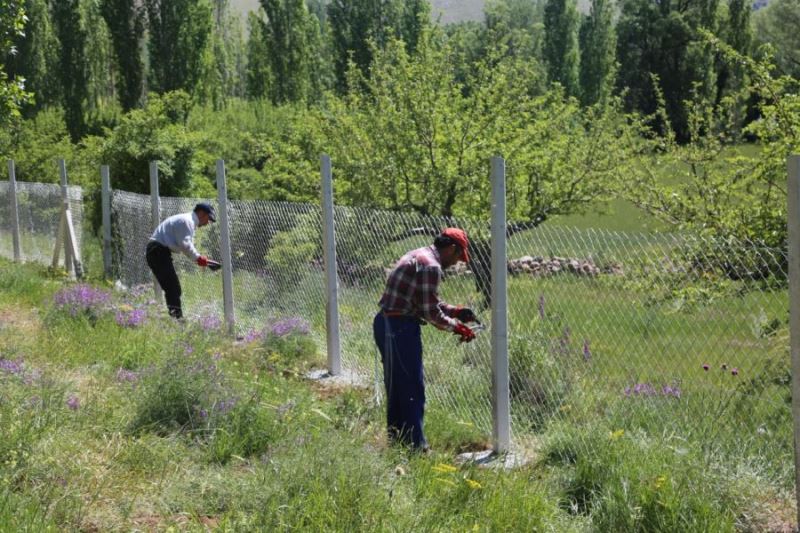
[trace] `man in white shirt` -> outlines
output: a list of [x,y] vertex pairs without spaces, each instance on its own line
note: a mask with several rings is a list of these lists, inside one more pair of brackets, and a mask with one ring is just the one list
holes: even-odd
[[170,315],[175,318],[182,319],[181,294],[182,294],[179,280],[173,264],[172,253],[177,252],[183,253],[202,267],[209,266],[209,261],[206,256],[199,254],[194,245],[193,240],[196,228],[201,227],[217,220],[213,206],[207,203],[198,203],[192,212],[174,215],[161,222],[152,235],[146,249],[146,257],[147,263],[155,276],[165,295],[166,304]]

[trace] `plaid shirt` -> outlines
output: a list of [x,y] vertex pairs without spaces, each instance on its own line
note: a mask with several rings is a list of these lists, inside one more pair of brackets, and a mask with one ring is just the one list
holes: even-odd
[[441,301],[438,294],[438,287],[443,275],[439,254],[433,245],[408,252],[398,261],[388,277],[385,290],[379,304],[384,312],[405,314],[423,319],[440,329],[451,331],[459,323],[453,317],[457,308]]

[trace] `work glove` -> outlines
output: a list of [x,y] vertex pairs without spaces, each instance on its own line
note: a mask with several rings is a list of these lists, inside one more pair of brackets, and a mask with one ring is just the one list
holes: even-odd
[[460,336],[460,342],[471,342],[475,338],[475,334],[471,328],[462,323],[458,323],[453,330],[453,333]]
[[207,265],[210,270],[215,271],[219,270],[222,266],[219,262],[212,260],[208,260]]
[[459,320],[464,323],[473,322],[477,322],[478,320],[473,310],[467,307],[460,307],[460,306],[456,308],[454,316]]
[[205,256],[201,256],[197,258],[196,263],[201,267],[206,267],[208,264],[208,258]]

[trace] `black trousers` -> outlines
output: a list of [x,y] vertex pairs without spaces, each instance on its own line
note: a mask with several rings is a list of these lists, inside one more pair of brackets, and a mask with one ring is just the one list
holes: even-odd
[[172,259],[172,253],[170,249],[154,241],[150,241],[147,246],[146,251],[146,257],[147,263],[165,294],[165,298],[168,310],[170,315],[175,318],[182,318],[181,295],[182,293],[180,283]]

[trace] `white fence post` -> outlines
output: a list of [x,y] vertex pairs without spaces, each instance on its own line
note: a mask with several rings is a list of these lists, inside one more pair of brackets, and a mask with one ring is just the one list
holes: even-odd
[[111,202],[110,171],[108,165],[101,165],[101,202],[102,220],[103,242],[103,253],[104,275],[107,280],[112,279],[112,260],[111,237]]
[[795,455],[795,490],[798,518],[800,524],[800,155],[789,156],[788,163],[788,266],[790,305],[790,339],[792,390],[792,406]]
[[[159,189],[158,166],[157,161],[151,161],[149,165],[151,200],[151,211],[152,229],[154,232],[160,222],[160,204]],[[161,292],[160,285],[153,274],[153,280],[154,296],[156,301],[162,301],[161,296]]]
[[334,222],[334,211],[331,160],[328,155],[322,154],[321,161],[323,236],[324,261],[326,280],[326,330],[328,371],[330,375],[339,375],[341,371],[341,356],[339,322],[336,248]]
[[505,160],[500,157],[493,157],[491,161],[491,178],[492,184],[491,217],[492,311],[491,334],[492,356],[492,368],[493,444],[494,452],[501,454],[510,450],[510,397],[508,345],[507,294],[506,214]]
[[227,194],[226,175],[224,161],[220,159],[216,163],[216,173],[218,196],[219,217],[221,245],[221,256],[223,279],[223,288],[224,316],[228,332],[233,334],[235,321],[234,310],[234,303],[232,273],[232,258],[230,240],[230,229]]
[[63,243],[64,255],[65,259],[64,263],[66,271],[70,274],[70,277],[81,279],[83,275],[80,250],[77,244],[77,239],[72,220],[70,204],[66,165],[64,159],[59,159],[58,162],[60,173],[62,197],[62,206],[58,234],[56,240],[56,246],[54,252],[53,267],[57,267],[61,248]]
[[9,182],[8,190],[10,205],[11,227],[13,246],[13,256],[15,262],[21,262],[20,232],[19,223],[18,204],[15,165],[14,160],[8,160]]

